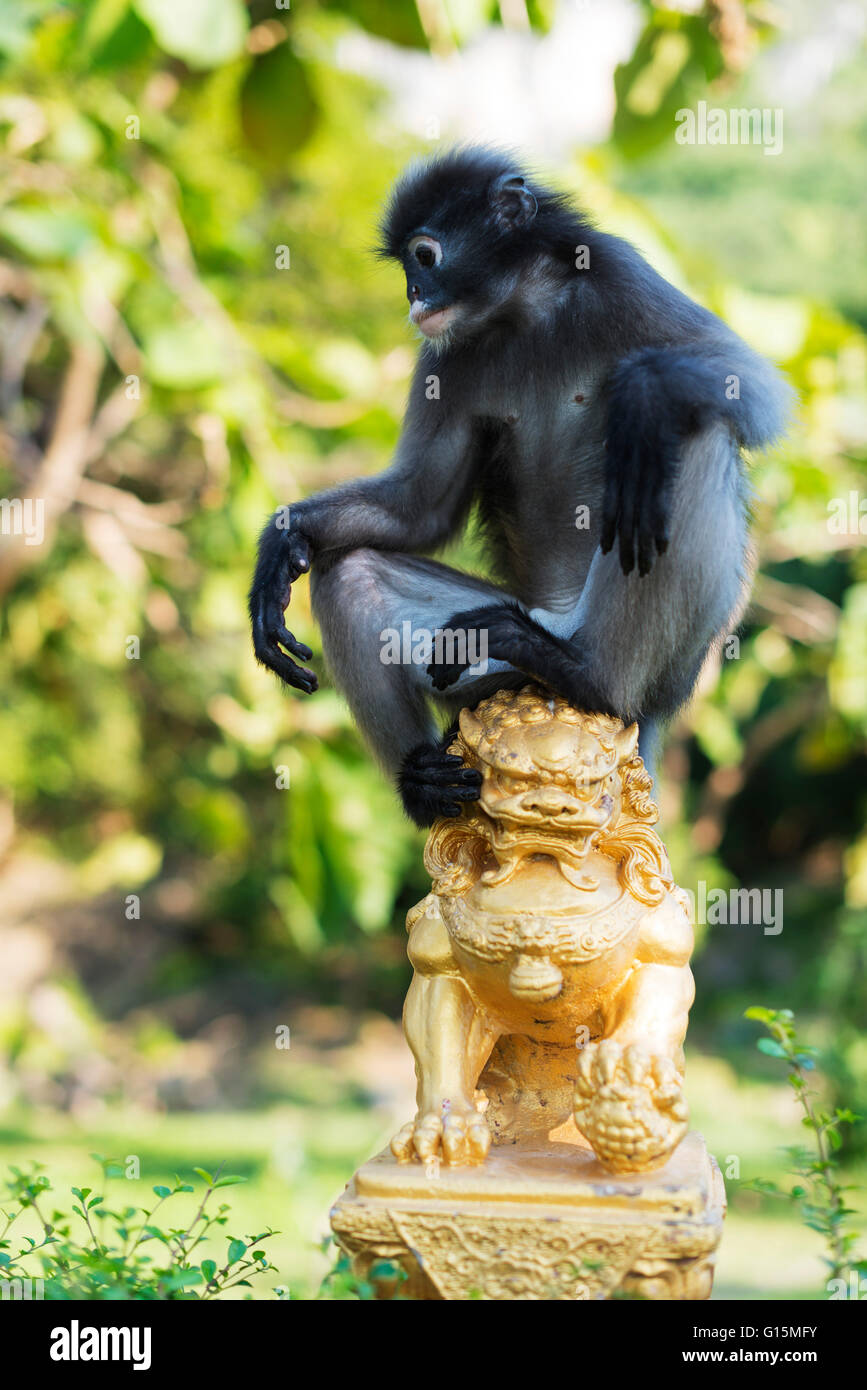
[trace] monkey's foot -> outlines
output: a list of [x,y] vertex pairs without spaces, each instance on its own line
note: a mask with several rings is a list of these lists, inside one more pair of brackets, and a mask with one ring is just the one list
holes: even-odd
[[[496,605],[488,605],[454,614],[445,627],[448,631],[480,634],[477,649],[485,659],[510,661],[517,666],[519,653],[534,625],[529,616],[514,603],[504,603]],[[438,660],[435,652],[434,660],[426,668],[435,689],[442,691],[453,685],[471,664],[466,652],[464,659]]]
[[687,1131],[688,1110],[683,1095],[683,1079],[670,1057],[648,1051],[636,1043],[625,1048],[613,1039],[586,1046],[580,1055],[574,1101],[575,1124],[592,1147],[601,1164],[612,1172],[638,1172],[658,1166],[671,1154]]
[[409,752],[404,760],[398,780],[399,791],[406,812],[415,823],[423,827],[430,826],[439,817],[458,817],[463,803],[478,799],[482,779],[480,772],[465,766],[460,757],[448,753],[438,744],[420,744]]
[[474,1107],[468,1110],[447,1111],[444,1115],[436,1112],[419,1113],[414,1121],[404,1126],[390,1143],[391,1150],[398,1162],[410,1162],[415,1159],[424,1162],[439,1158],[448,1165],[469,1165],[483,1162],[491,1145],[491,1134],[485,1119]]

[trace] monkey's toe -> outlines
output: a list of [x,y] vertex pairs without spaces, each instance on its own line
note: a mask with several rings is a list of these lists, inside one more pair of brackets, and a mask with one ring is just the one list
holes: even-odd
[[398,780],[398,787],[405,810],[412,820],[421,827],[428,827],[440,816],[452,818],[460,815],[463,803],[478,799],[482,778],[479,772],[464,765],[460,757],[446,752],[437,744],[421,744],[409,752],[404,760]]

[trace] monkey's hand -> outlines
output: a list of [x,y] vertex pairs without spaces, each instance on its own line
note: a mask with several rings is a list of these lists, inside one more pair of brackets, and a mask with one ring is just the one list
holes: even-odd
[[291,655],[309,661],[313,652],[293,636],[284,623],[284,612],[290,601],[291,586],[299,576],[309,570],[312,558],[312,543],[301,531],[290,510],[288,526],[277,524],[287,515],[284,507],[267,524],[260,537],[258,559],[249,597],[249,606],[255,655],[260,663],[275,673],[286,684],[309,694],[318,688],[318,680],[314,673],[292,661]]
[[482,780],[480,772],[465,766],[459,756],[447,753],[440,744],[422,743],[413,748],[405,757],[398,778],[398,788],[407,815],[420,827],[429,827],[439,816],[458,817],[463,803],[478,800]]
[[648,575],[656,559],[668,549],[674,492],[686,423],[670,407],[662,383],[649,362],[625,363],[614,375],[607,434],[606,479],[600,549],[606,555],[619,537],[619,555],[622,571],[627,576],[637,566],[639,576]]

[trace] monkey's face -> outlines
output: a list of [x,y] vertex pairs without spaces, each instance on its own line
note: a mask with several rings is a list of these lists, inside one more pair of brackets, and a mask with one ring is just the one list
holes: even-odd
[[442,336],[460,318],[460,305],[450,301],[453,277],[449,272],[449,267],[443,268],[443,246],[441,240],[423,232],[412,236],[405,252],[404,263],[407,280],[407,295],[410,305],[410,321],[427,337],[433,339]]
[[536,215],[538,205],[523,175],[504,167],[498,156],[456,154],[410,172],[396,187],[383,227],[381,253],[400,261],[405,272],[411,322],[430,340],[451,341],[477,333],[493,322],[516,296],[527,261],[530,226]]
[[465,222],[461,228],[441,228],[432,220],[414,231],[407,242],[403,258],[411,322],[429,340],[453,341],[481,330],[514,292],[518,277],[500,263],[492,227],[475,220]]
[[507,249],[495,236],[493,225],[471,224],[458,233],[427,226],[415,231],[408,241],[403,259],[411,323],[430,340],[463,338],[482,331],[504,315],[519,296],[521,281],[520,267],[505,253]]

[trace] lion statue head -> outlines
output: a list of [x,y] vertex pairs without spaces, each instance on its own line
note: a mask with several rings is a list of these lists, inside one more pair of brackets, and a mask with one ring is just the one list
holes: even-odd
[[582,870],[589,855],[596,852],[615,862],[622,886],[650,907],[657,904],[674,885],[664,846],[653,828],[659,813],[651,798],[652,782],[637,751],[638,728],[609,715],[580,713],[561,698],[530,684],[519,691],[503,690],[459,716],[459,733],[450,749],[483,775],[479,802],[464,808],[459,818],[438,820],[430,832],[424,862],[434,881],[434,892],[447,897],[462,894],[479,882],[492,885],[509,880],[529,856],[550,856],[568,881],[578,887],[588,886]]

